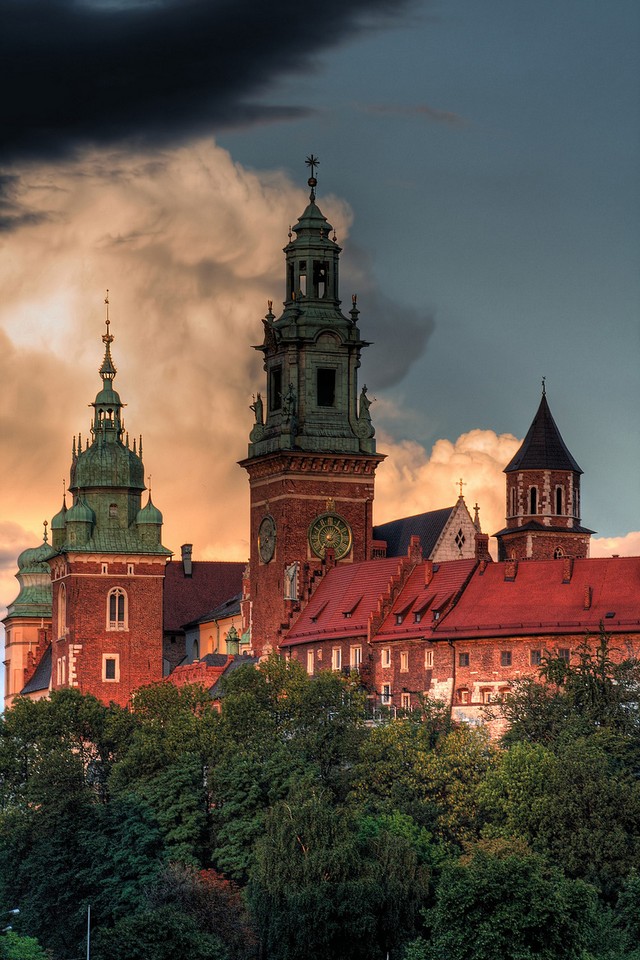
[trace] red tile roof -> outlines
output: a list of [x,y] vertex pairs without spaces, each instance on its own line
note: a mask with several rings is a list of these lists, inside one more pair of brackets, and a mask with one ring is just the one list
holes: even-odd
[[390,581],[401,569],[408,559],[395,557],[339,565],[331,569],[320,583],[311,599],[280,645],[284,647],[326,639],[336,639],[367,634],[369,616],[377,609],[380,597],[386,594]]
[[[477,561],[473,559],[466,559],[431,564],[427,561],[419,564],[411,574],[372,642],[385,642],[404,639],[423,638],[432,632],[440,621],[435,617],[436,613],[444,616],[448,607],[456,598],[473,571]],[[432,579],[426,584],[426,574],[429,569],[433,571]],[[402,623],[397,623],[398,616],[402,616]],[[420,617],[419,622],[414,618],[417,613]]]
[[[597,633],[601,621],[608,632],[615,633],[637,630],[640,626],[640,558],[636,557],[542,560],[509,561],[489,564],[475,573],[457,605],[438,626],[436,634],[440,639],[540,634]],[[513,579],[505,579],[510,563],[516,574]]]
[[182,560],[167,562],[164,585],[163,614],[164,632],[178,632],[186,624],[196,620],[222,603],[238,594],[242,588],[242,578],[245,564],[241,562],[213,561],[193,561],[192,566],[192,576],[185,576]]

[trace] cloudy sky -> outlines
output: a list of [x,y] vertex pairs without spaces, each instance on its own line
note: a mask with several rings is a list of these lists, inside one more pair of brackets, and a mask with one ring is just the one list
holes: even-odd
[[543,375],[551,408],[570,450],[583,468],[583,522],[599,533],[592,553],[640,553],[638,408],[639,402],[640,109],[637,52],[640,42],[640,8],[635,0],[356,0],[309,5],[271,0],[0,0],[0,77],[5,94],[0,139],[0,441],[0,603],[13,599],[16,553],[39,542],[43,522],[59,510],[74,434],[86,435],[101,362],[105,288],[110,289],[114,357],[130,435],[143,434],[145,463],[170,549],[193,541],[195,559],[247,558],[247,481],[236,461],[246,455],[252,393],[263,386],[257,352],[267,300],[283,299],[286,232],[307,203],[305,156],[320,156],[318,200],[342,244],[342,295],[347,304],[357,291],[363,336],[374,342],[363,361],[381,451],[389,456],[379,472],[376,521],[452,504],[462,476],[467,503],[479,502],[484,529],[492,533],[504,523],[504,467],[536,412]]

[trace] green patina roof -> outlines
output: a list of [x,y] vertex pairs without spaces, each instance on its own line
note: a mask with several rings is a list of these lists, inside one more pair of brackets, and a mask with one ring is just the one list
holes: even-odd
[[134,529],[111,529],[102,531],[96,530],[86,543],[76,544],[68,542],[61,547],[59,552],[80,553],[134,553],[152,555],[172,556],[172,551],[159,544],[145,544]]
[[150,493],[147,504],[137,514],[136,522],[138,525],[143,524],[162,525],[163,521],[163,516],[161,512],[152,502]]
[[18,569],[16,576],[20,587],[18,595],[8,606],[7,618],[51,618],[52,595],[49,564],[45,561],[53,554],[51,546],[47,541],[46,529],[43,542],[37,547],[25,549],[19,556],[17,561]]

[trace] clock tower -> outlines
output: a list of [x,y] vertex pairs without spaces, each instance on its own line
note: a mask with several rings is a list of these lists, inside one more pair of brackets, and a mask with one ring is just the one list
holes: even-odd
[[366,386],[358,390],[357,376],[362,348],[369,345],[361,339],[358,323],[359,312],[354,295],[348,317],[340,309],[338,274],[340,249],[333,229],[316,204],[316,157],[308,157],[310,202],[289,234],[289,242],[284,249],[286,282],[283,313],[276,319],[271,302],[263,322],[264,340],[256,349],[263,352],[267,391],[257,394],[252,408],[256,419],[249,437],[248,457],[240,463],[249,474],[251,510],[250,594],[252,648],[261,656],[276,648],[300,602],[304,586],[330,557],[342,565],[371,558],[374,473],[383,456],[377,454]]

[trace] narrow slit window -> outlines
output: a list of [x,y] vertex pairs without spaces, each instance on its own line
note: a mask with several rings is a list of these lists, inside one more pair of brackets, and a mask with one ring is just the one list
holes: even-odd
[[556,515],[563,515],[563,491],[561,487],[556,487]]
[[536,487],[532,487],[530,490],[530,514],[533,515],[537,514],[538,510],[537,497],[538,492]]

